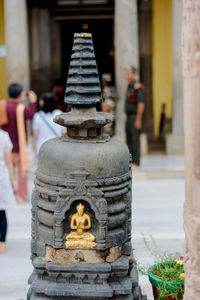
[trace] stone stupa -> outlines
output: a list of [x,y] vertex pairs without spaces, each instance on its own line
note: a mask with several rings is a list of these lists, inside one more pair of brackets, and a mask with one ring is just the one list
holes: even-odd
[[147,296],[142,296],[138,282],[137,270],[132,257],[131,232],[131,205],[132,201],[131,184],[131,163],[130,156],[127,146],[119,141],[103,135],[101,128],[112,120],[112,115],[96,111],[96,104],[102,101],[100,85],[91,34],[87,33],[74,34],[73,52],[71,59],[67,84],[65,99],[72,107],[71,112],[56,116],[55,122],[67,128],[67,136],[52,139],[44,143],[39,152],[38,165],[32,199],[32,240],[31,244],[32,260],[34,270],[29,280],[30,286],[28,300],[90,300],[101,300],[105,299],[120,300],[144,300]]

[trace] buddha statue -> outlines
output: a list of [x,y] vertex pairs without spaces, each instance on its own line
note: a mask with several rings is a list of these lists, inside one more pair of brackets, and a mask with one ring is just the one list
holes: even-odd
[[95,241],[95,236],[89,232],[84,231],[91,228],[91,218],[89,214],[85,213],[85,207],[83,204],[79,203],[76,207],[77,213],[73,214],[71,217],[70,225],[70,229],[75,230],[66,235],[66,247],[69,248],[84,248],[88,249],[96,247],[97,244],[93,241]]

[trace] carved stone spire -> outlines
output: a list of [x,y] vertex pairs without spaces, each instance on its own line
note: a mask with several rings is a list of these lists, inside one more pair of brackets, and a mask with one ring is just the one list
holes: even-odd
[[71,59],[68,76],[66,92],[65,97],[65,102],[75,105],[90,105],[102,101],[101,89],[99,79],[96,61],[94,51],[91,33],[75,33],[74,36],[74,41],[72,51]]
[[71,59],[67,83],[65,98],[65,102],[66,102],[72,105],[71,112],[62,114],[55,117],[54,121],[59,124],[68,128],[67,132],[70,138],[85,139],[89,139],[93,138],[104,139],[101,128],[112,121],[113,116],[110,114],[96,111],[95,103],[103,101],[102,100],[101,90],[96,62],[95,57],[91,33],[75,33]]

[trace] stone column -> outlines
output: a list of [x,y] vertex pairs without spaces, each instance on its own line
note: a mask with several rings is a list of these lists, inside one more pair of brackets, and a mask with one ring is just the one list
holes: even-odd
[[200,112],[200,46],[199,42],[200,38],[200,13],[200,0],[183,0],[183,64],[184,86],[184,123],[185,151],[185,168],[186,190],[186,197],[184,213],[185,246],[184,257],[185,283],[184,300],[193,300],[200,299],[200,261],[199,257],[200,249],[200,203],[199,199],[200,195],[200,118],[199,120]]
[[167,135],[166,146],[167,154],[183,154],[184,150],[183,125],[183,83],[182,72],[181,49],[181,37],[182,15],[182,0],[173,0],[173,109],[172,130],[172,134]]
[[50,91],[55,83],[56,79],[61,78],[61,32],[60,23],[54,21],[51,15],[50,7],[46,6],[36,7],[31,8],[30,13],[30,59],[31,81],[31,85],[34,90],[38,94],[48,90]]
[[137,69],[139,66],[139,61],[138,38],[138,28],[137,5],[137,0],[115,0],[115,71],[116,85],[118,96],[117,108],[116,115],[116,137],[122,140],[125,140],[125,117],[124,108],[125,94],[127,83],[124,77],[124,67],[130,65],[134,65]]
[[30,50],[31,64],[31,84],[36,92],[39,94],[46,90],[51,90],[52,86],[51,78],[52,74],[51,70],[52,62],[51,36],[51,31],[52,25],[51,20],[50,11],[48,7],[35,7],[31,9],[30,16],[30,23],[31,25],[30,30],[31,34],[30,38],[31,52]]
[[29,72],[29,61],[28,38],[28,32],[27,13],[26,0],[4,0],[5,12],[6,41],[7,53],[7,72],[8,84],[15,82],[22,84],[27,91],[29,88],[30,77]]
[[54,244],[56,248],[60,247],[60,249],[63,245],[63,223],[62,225],[63,219],[58,216],[59,215],[54,215],[56,216],[55,223],[55,231]]

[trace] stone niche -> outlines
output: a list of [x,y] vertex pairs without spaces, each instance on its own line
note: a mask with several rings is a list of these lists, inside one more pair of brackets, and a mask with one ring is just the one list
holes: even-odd
[[[96,189],[92,188],[94,189],[88,191],[84,185],[80,183],[81,184],[74,189],[74,194],[66,198],[65,197],[61,198],[61,197],[57,200],[55,212],[54,217],[54,231],[55,235],[54,239],[56,247],[64,247],[66,240],[66,234],[71,231],[70,226],[70,220],[72,215],[76,213],[76,206],[80,203],[85,206],[85,212],[89,214],[91,218],[92,228],[88,231],[95,235],[97,245],[97,249],[102,248],[102,244],[105,244],[106,240],[107,213],[107,204],[104,198],[102,198],[102,193]],[[58,237],[62,237],[62,241],[59,242]]]
[[[66,235],[70,233],[71,231],[70,226],[70,222],[72,217],[77,211],[76,207],[81,203],[85,208],[85,213],[89,215],[91,218],[91,222],[92,226],[91,229],[87,230],[87,231],[92,233],[96,238],[96,242],[98,243],[99,230],[100,228],[98,225],[98,220],[96,217],[95,211],[92,209],[88,199],[85,198],[83,201],[83,199],[75,200],[71,203],[71,205],[67,211],[66,210],[65,216],[63,222],[63,229],[64,233],[63,242],[65,245],[66,241]],[[93,206],[95,209],[97,208]],[[104,238],[105,240],[105,235]]]

